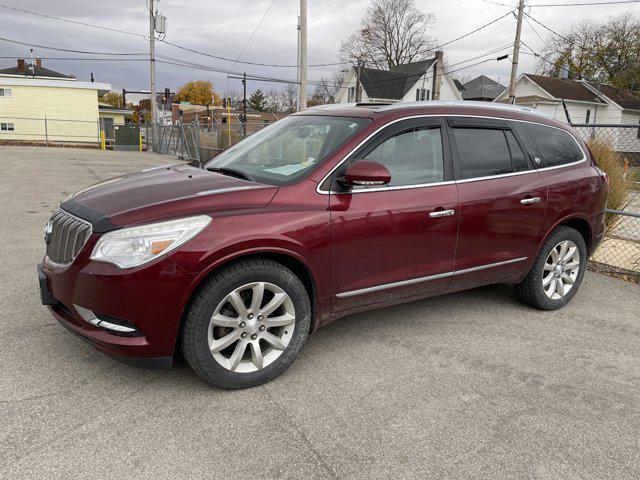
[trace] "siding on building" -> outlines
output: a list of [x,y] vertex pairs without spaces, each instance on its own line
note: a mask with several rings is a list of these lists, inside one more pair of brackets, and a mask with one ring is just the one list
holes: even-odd
[[[86,82],[79,82],[77,89],[73,85],[74,81],[64,80],[55,80],[41,81],[37,79],[0,77],[0,88],[11,88],[11,97],[0,97],[0,124],[11,123],[14,131],[0,130],[0,140],[79,142],[98,142],[99,135],[98,90],[111,88],[105,84],[96,84],[93,88]],[[55,86],[56,82],[65,86]]]

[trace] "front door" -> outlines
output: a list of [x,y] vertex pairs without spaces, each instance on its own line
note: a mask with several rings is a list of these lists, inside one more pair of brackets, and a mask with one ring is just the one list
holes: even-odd
[[450,118],[452,148],[460,201],[460,225],[455,264],[456,274],[453,279],[451,288],[458,290],[485,284],[514,280],[523,274],[536,252],[540,239],[547,201],[547,192],[545,181],[535,169],[519,138],[517,129],[513,129],[511,122],[470,118]]
[[384,187],[358,187],[348,191],[343,190],[334,180],[331,184],[330,203],[332,244],[331,271],[334,311],[340,311],[364,305],[441,292],[445,290],[451,279],[458,224],[458,195],[453,176],[448,139],[441,119],[425,117],[396,122],[377,133],[334,172],[337,178],[352,161],[364,158],[382,163],[391,173],[391,183]]

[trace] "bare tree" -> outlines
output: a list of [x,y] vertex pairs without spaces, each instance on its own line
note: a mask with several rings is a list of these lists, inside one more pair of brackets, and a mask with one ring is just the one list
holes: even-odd
[[297,111],[298,99],[298,87],[293,84],[287,84],[285,88],[280,92],[279,99],[280,106],[281,110],[280,111],[284,113],[293,113]]
[[543,56],[538,63],[537,69],[539,73],[555,76],[565,75],[571,78],[581,78],[609,83],[620,88],[640,91],[640,18],[632,13],[628,12],[601,22],[589,20],[576,23],[567,31],[562,33],[562,37],[552,36],[547,41]]
[[434,45],[434,39],[427,34],[428,29],[435,23],[435,16],[430,13],[423,13],[415,5],[414,0],[374,0],[362,20],[359,29],[346,39],[342,41],[339,53],[341,60],[355,64],[361,56],[368,66],[383,69],[398,65],[422,60],[427,58]]
[[292,113],[297,110],[298,90],[297,86],[294,84],[288,84],[280,91],[272,89],[265,94],[266,111],[274,113]]
[[322,76],[316,85],[313,95],[310,97],[309,106],[334,103],[342,83],[346,75],[346,71],[342,70],[338,70],[330,77]]

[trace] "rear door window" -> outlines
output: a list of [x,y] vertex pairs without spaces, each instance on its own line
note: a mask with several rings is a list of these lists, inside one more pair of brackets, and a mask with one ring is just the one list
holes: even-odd
[[523,128],[535,145],[541,158],[544,167],[558,166],[579,161],[584,159],[584,154],[576,141],[572,135],[562,129],[535,124],[523,123]]
[[518,143],[512,131],[505,131],[505,134],[511,155],[513,170],[517,172],[529,170],[529,165],[526,157],[522,149]]
[[454,128],[453,132],[458,152],[462,179],[467,179],[512,173],[513,169],[510,152],[504,130],[500,129],[474,128]]

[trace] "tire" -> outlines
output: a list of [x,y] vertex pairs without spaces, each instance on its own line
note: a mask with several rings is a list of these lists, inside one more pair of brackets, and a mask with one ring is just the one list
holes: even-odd
[[291,365],[305,342],[309,331],[311,319],[311,309],[309,297],[303,284],[295,274],[279,263],[264,259],[254,259],[231,264],[212,275],[200,288],[194,297],[185,318],[182,336],[182,349],[184,357],[195,373],[208,383],[223,389],[238,389],[256,386],[274,379]]
[[[551,233],[544,243],[542,248],[531,269],[523,281],[515,285],[516,294],[521,301],[533,307],[543,310],[555,310],[563,307],[573,298],[580,286],[586,269],[587,251],[584,239],[578,231],[566,226],[560,226]],[[563,254],[563,245],[567,247],[563,258],[559,255]],[[574,246],[577,257],[575,253],[570,257]]]

